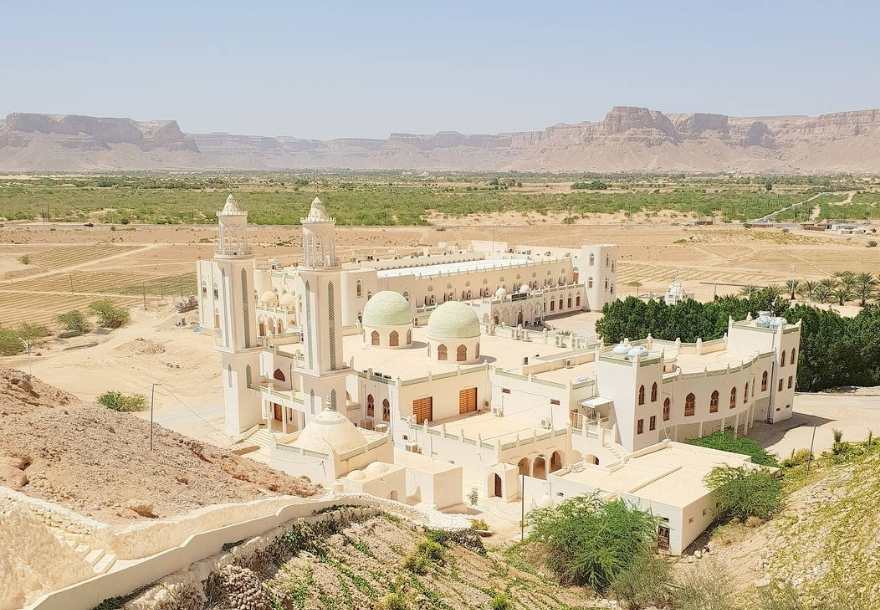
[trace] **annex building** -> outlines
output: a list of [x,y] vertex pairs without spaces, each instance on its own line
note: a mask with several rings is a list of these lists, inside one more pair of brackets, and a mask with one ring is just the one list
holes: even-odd
[[478,506],[517,507],[524,494],[532,507],[586,492],[624,498],[654,512],[661,520],[660,536],[671,552],[680,553],[714,519],[714,505],[702,479],[714,466],[748,464],[746,457],[686,445],[679,442],[725,428],[747,434],[754,421],[777,422],[791,417],[801,327],[764,314],[755,319],[730,320],[725,338],[692,344],[638,337],[610,346],[573,333],[552,331],[544,323],[556,316],[600,308],[615,298],[616,246],[588,244],[580,248],[522,247],[476,242],[467,251],[437,251],[415,256],[344,262],[337,260],[335,225],[317,196],[302,223],[304,264],[282,268],[258,268],[247,238],[247,215],[231,195],[218,215],[220,235],[214,259],[197,263],[201,326],[213,330],[222,357],[226,434],[252,444],[274,467],[344,489],[442,509],[459,505],[476,490]]

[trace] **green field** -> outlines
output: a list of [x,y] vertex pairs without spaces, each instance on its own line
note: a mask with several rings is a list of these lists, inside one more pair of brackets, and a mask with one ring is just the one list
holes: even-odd
[[[848,184],[810,178],[774,178],[772,191],[765,188],[768,178],[715,178],[602,176],[606,190],[571,189],[564,183],[596,178],[582,175],[495,174],[454,175],[424,178],[402,173],[321,175],[318,179],[322,199],[341,225],[425,225],[434,213],[455,217],[471,214],[499,212],[558,214],[572,218],[593,213],[653,214],[667,211],[683,216],[716,216],[725,221],[743,221],[763,216],[826,188],[843,188]],[[178,175],[137,175],[80,177],[0,178],[0,216],[8,220],[39,219],[74,222],[212,223],[228,192],[235,193],[255,224],[297,224],[306,213],[315,191],[312,176],[292,174],[245,174],[236,176]],[[853,214],[877,213],[876,199],[855,204]],[[834,209],[822,201],[822,210]]]

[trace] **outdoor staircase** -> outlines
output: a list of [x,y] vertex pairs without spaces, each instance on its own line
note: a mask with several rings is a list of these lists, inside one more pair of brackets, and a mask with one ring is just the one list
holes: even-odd
[[248,437],[247,442],[257,446],[259,450],[269,454],[276,445],[275,437],[272,432],[265,428],[260,428]]
[[96,575],[102,574],[107,572],[112,568],[116,561],[116,556],[112,553],[108,553],[99,548],[93,548],[62,532],[60,536],[63,542],[73,549],[79,555],[83,558],[85,562],[91,566]]
[[614,458],[614,463],[623,463],[626,453],[622,446],[615,443],[607,443],[604,447]]

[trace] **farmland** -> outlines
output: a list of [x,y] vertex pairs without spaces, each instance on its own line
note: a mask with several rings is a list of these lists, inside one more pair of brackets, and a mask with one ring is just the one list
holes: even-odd
[[[360,226],[423,225],[438,217],[456,218],[490,214],[561,214],[570,222],[599,215],[618,214],[628,217],[639,214],[650,217],[663,213],[682,218],[715,217],[724,221],[743,221],[763,216],[819,192],[879,186],[865,179],[857,183],[846,177],[832,178],[692,177],[670,176],[645,177],[603,176],[584,183],[586,176],[539,174],[458,174],[423,176],[387,172],[371,174],[322,174],[316,178],[306,174],[245,174],[232,176],[172,175],[17,177],[0,178],[0,208],[5,219],[80,222],[183,224],[213,223],[225,192],[234,192],[249,210],[251,223],[259,224],[296,225],[305,214],[316,187],[339,224]],[[576,185],[600,184],[602,189],[571,188]]]

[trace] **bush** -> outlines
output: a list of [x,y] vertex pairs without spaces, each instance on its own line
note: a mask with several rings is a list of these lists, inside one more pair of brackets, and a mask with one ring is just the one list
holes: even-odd
[[697,568],[676,584],[673,590],[673,604],[676,610],[736,610],[735,590],[728,573],[714,564],[706,564]]
[[729,430],[715,432],[707,436],[686,440],[690,444],[750,456],[753,463],[768,466],[778,466],[776,457],[769,453],[756,442],[750,438],[742,436],[735,437]]
[[31,263],[31,259],[29,255],[25,254],[17,258],[18,262],[24,265],[28,265]]
[[568,499],[557,506],[538,509],[531,512],[528,518],[533,527],[529,540],[542,544],[546,552],[546,563],[558,576],[562,582],[589,586],[600,592],[606,590],[617,574],[626,569],[639,555],[648,551],[656,541],[656,522],[653,516],[620,500],[604,503],[596,494]]
[[777,581],[773,581],[769,586],[758,589],[755,610],[807,610],[807,606],[802,602],[796,589],[789,583],[781,583]]
[[809,449],[799,449],[797,450],[793,450],[791,456],[781,462],[781,467],[790,468],[805,464],[810,460],[812,455]]
[[513,601],[509,594],[505,592],[501,592],[493,595],[490,605],[492,610],[511,610],[513,607]]
[[706,477],[706,484],[713,492],[718,508],[718,517],[724,519],[734,518],[744,521],[750,517],[759,517],[766,520],[782,509],[782,483],[767,468],[755,468],[722,466],[714,468]]
[[618,602],[625,608],[636,610],[649,606],[663,606],[668,603],[671,595],[671,568],[668,562],[652,552],[648,551],[641,554],[626,568],[616,575],[610,587]]
[[24,351],[25,347],[17,333],[11,330],[0,329],[0,356],[7,356],[19,354]]
[[878,246],[878,242],[875,240],[869,240],[866,245],[866,247],[872,248]]
[[90,303],[89,308],[96,314],[98,321],[98,325],[105,328],[118,328],[127,324],[130,318],[129,313],[127,309],[115,306],[110,300],[103,299]]
[[56,319],[67,331],[75,332],[81,334],[89,332],[91,329],[91,325],[84,314],[78,310],[71,310],[71,311],[64,313],[58,315]]
[[16,332],[20,338],[30,344],[34,343],[37,340],[45,337],[49,335],[48,329],[43,325],[25,322],[25,323],[20,324]]
[[146,401],[144,396],[139,394],[126,394],[116,391],[108,391],[98,397],[98,403],[112,410],[122,412],[127,412],[140,411],[146,409]]
[[396,591],[385,594],[379,601],[378,606],[380,610],[408,610],[409,606],[405,595],[401,591]]
[[485,520],[479,519],[473,519],[470,523],[472,529],[482,531],[487,531],[490,529],[488,524]]
[[416,574],[422,575],[427,573],[430,563],[426,556],[414,551],[405,557],[403,564],[404,568]]
[[417,546],[404,560],[403,567],[416,574],[426,574],[432,562],[443,562],[445,555],[445,548],[439,540],[445,540],[445,536],[440,533],[440,530],[430,530],[427,537],[417,545]]

